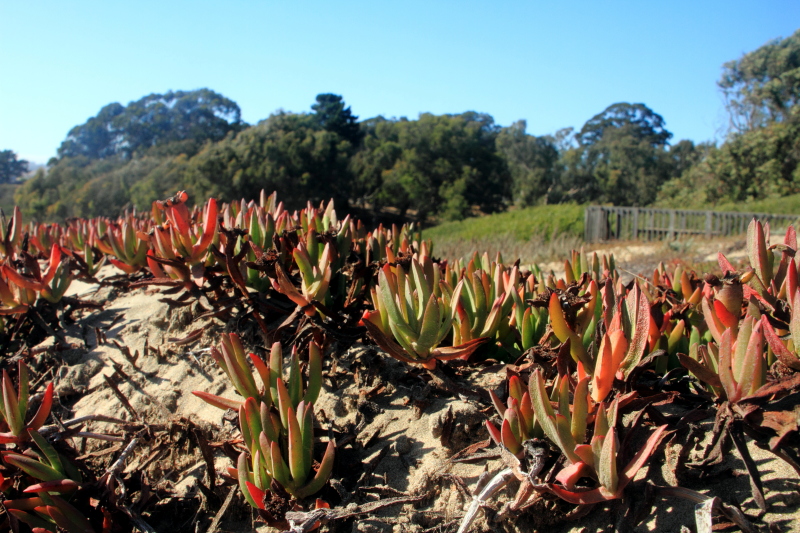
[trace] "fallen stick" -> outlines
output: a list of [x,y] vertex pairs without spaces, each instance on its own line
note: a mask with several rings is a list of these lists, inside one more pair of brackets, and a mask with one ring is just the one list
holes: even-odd
[[466,533],[477,515],[478,511],[482,505],[486,504],[487,500],[491,498],[509,483],[514,476],[512,468],[506,468],[493,477],[480,492],[474,498],[467,512],[463,518],[457,533]]
[[221,521],[232,501],[234,496],[237,489],[237,486],[232,486],[223,504],[220,508],[206,533],[215,533],[218,531]]
[[355,509],[347,509],[343,510],[322,508],[307,512],[287,512],[285,517],[289,524],[289,529],[282,533],[306,533],[312,530],[318,521],[323,522],[345,519],[364,514],[368,514],[392,505],[415,503],[427,498],[430,495],[427,493],[419,496],[400,497],[366,503],[356,507]]

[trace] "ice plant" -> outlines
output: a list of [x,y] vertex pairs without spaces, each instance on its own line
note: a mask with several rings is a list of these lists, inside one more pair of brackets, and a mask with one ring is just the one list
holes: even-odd
[[335,445],[330,441],[318,471],[312,475],[313,454],[313,405],[321,389],[322,377],[321,350],[315,342],[309,343],[308,379],[304,388],[297,350],[292,351],[287,381],[283,377],[283,355],[280,343],[273,343],[268,365],[256,354],[249,354],[262,384],[260,390],[256,385],[255,378],[244,356],[244,351],[237,335],[231,334],[223,339],[221,350],[212,350],[212,355],[229,377],[243,400],[230,400],[199,391],[193,393],[214,406],[225,409],[231,408],[239,411],[240,430],[248,453],[241,453],[233,473],[237,477],[246,500],[254,507],[263,508],[263,493],[269,489],[272,480],[276,481],[288,492],[298,498],[304,498],[320,490],[329,477],[333,463]]
[[0,300],[8,310],[3,314],[24,311],[26,307],[34,303],[38,294],[53,304],[60,301],[70,284],[72,280],[68,259],[58,244],[53,244],[50,253],[47,269],[42,274],[37,260],[23,251],[20,255],[24,267],[21,272],[9,264],[4,264],[0,269]]
[[510,313],[514,301],[511,294],[514,290],[504,283],[504,266],[499,262],[485,265],[491,270],[476,269],[472,260],[466,270],[463,280],[463,289],[456,304],[457,308],[456,321],[453,328],[454,336],[454,344],[459,344],[479,338],[494,338],[506,318]]
[[599,347],[596,364],[591,378],[592,390],[591,395],[594,402],[599,403],[605,400],[612,389],[614,379],[624,359],[629,346],[628,340],[622,327],[622,314],[616,314],[604,335]]
[[764,355],[764,337],[762,332],[763,322],[748,315],[743,322],[734,340],[734,332],[730,329],[726,330],[723,334],[719,348],[719,376],[728,400],[734,402],[753,393],[765,383],[766,375],[766,361]]
[[747,234],[746,247],[748,257],[751,267],[755,270],[755,275],[752,281],[753,288],[763,296],[767,293],[773,278],[773,273],[774,255],[769,248],[770,232],[769,224],[763,224],[754,218],[748,226]]
[[[545,332],[549,319],[547,309],[543,307],[535,307],[528,305],[526,301],[534,298],[539,294],[536,287],[537,279],[533,273],[528,274],[523,280],[516,265],[506,275],[506,285],[513,302],[509,320],[509,326],[516,329],[519,335],[514,340],[518,349],[517,353],[523,352],[538,344]],[[539,284],[540,290],[543,284]]]
[[260,403],[249,397],[239,409],[240,428],[250,455],[250,461],[243,452],[237,462],[236,476],[247,501],[254,507],[263,508],[263,493],[268,490],[272,481],[277,481],[290,495],[301,499],[318,492],[327,481],[332,470],[335,453],[334,440],[329,441],[317,472],[313,472],[314,424],[313,403],[302,400],[295,406],[283,381],[279,378],[277,382],[278,402],[272,410],[265,401]]
[[692,346],[689,357],[680,356],[681,363],[697,377],[711,386],[713,391],[731,402],[735,402],[752,394],[765,383],[767,367],[764,351],[765,332],[771,346],[777,346],[774,341],[780,342],[765,317],[756,318],[748,314],[742,322],[737,331],[732,328],[725,329],[721,336],[719,344],[711,343],[706,346]]
[[[742,315],[742,306],[747,292],[753,290],[744,285],[754,279],[754,271],[749,271],[741,274],[731,270],[726,270],[722,278],[710,275],[706,277],[707,286],[701,304],[705,321],[710,333],[717,343],[721,342],[722,333],[729,328],[737,329]],[[714,299],[710,296],[713,289]]]
[[0,434],[0,443],[17,443],[27,439],[29,435],[28,430],[37,430],[43,425],[50,413],[53,401],[53,383],[48,383],[41,403],[35,415],[26,423],[29,395],[29,387],[28,368],[21,360],[18,364],[18,388],[16,392],[7,371],[3,369],[0,399],[0,414],[9,431]]
[[[580,379],[575,389],[571,406],[569,402],[568,379],[561,380],[558,392],[558,411],[554,410],[547,395],[541,372],[537,369],[531,376],[529,387],[534,411],[546,437],[559,447],[569,463],[555,478],[565,487],[552,484],[546,486],[549,490],[564,500],[577,504],[596,503],[621,498],[625,487],[646,463],[659,443],[667,425],[661,426],[650,436],[645,444],[621,471],[617,464],[619,443],[616,435],[617,401],[612,402],[607,411],[604,404],[597,405],[593,434],[588,444],[584,444],[588,416],[591,405],[588,393],[588,376]],[[599,483],[596,488],[583,491],[575,491],[575,482],[582,477],[591,477]]]
[[105,233],[96,242],[97,247],[106,254],[116,256],[108,259],[112,264],[127,274],[136,273],[146,265],[146,255],[149,248],[149,238],[141,231],[143,224],[130,213],[124,218],[120,219],[120,223],[108,223]]
[[75,253],[77,260],[83,262],[83,268],[85,272],[89,277],[94,278],[106,263],[108,258],[105,254],[101,254],[99,261],[95,259],[94,251],[87,241],[82,245],[82,257]]
[[0,210],[0,261],[6,258],[16,258],[16,253],[22,242],[22,230],[23,226],[21,213],[19,207],[15,206],[10,220],[7,220],[4,213]]
[[35,533],[46,532],[55,533],[62,530],[68,533],[94,533],[94,530],[86,517],[77,509],[65,500],[60,497],[45,491],[32,498],[4,501],[3,505],[13,516],[32,527]]
[[594,367],[594,361],[584,347],[582,339],[577,332],[573,330],[567,322],[561,302],[557,293],[553,292],[550,297],[548,307],[551,327],[558,340],[563,343],[569,341],[570,353],[574,361],[583,365],[584,368],[591,371]]
[[[244,350],[238,335],[233,333],[223,336],[220,348],[212,347],[211,356],[224,371],[242,399],[227,399],[201,391],[192,392],[208,403],[222,409],[231,409],[238,410],[246,398],[252,398],[272,404],[278,402],[277,382],[282,375],[283,355],[280,343],[274,343],[271,349],[268,366],[255,352],[248,355],[262,384],[261,389],[257,386],[254,373],[247,361]],[[320,392],[322,380],[321,375],[322,365],[320,348],[313,341],[309,346],[309,368],[305,396],[300,393],[303,386],[298,353],[293,350],[288,381],[288,385],[292,398],[298,402],[302,399],[313,404]]]
[[785,344],[768,320],[767,316],[763,315],[761,319],[765,335],[769,345],[778,360],[784,365],[795,370],[800,371],[800,297],[796,292],[791,307],[791,317],[789,325],[789,331],[792,337]]
[[438,267],[425,256],[420,258],[416,256],[411,259],[409,274],[399,263],[394,267],[387,263],[379,272],[378,285],[374,288],[372,302],[377,310],[367,314],[362,322],[375,342],[391,356],[408,363],[419,364],[430,369],[435,367],[437,361],[469,356],[486,338],[478,338],[454,347],[438,347],[449,334],[456,310],[455,303],[459,298],[463,285],[461,282],[452,290],[447,283],[439,279]]
[[[279,236],[293,225],[289,215],[277,201],[275,193],[267,197],[262,190],[260,203],[251,202],[245,206],[243,201],[238,213],[233,217],[231,208],[236,203],[227,205],[223,208],[222,223],[227,228],[234,228],[246,231],[246,235],[241,238],[237,255],[241,250],[245,240],[249,245],[246,250],[245,262],[242,274],[247,286],[261,292],[266,292],[271,285],[271,279],[264,273],[262,259],[266,253],[275,248],[275,240],[281,241]],[[286,256],[281,258],[281,262],[286,261]]]
[[277,280],[273,282],[273,288],[289,297],[293,302],[303,309],[306,315],[312,316],[316,313],[316,309],[311,302],[315,300],[324,304],[333,272],[331,263],[335,252],[329,243],[325,244],[320,254],[315,233],[311,232],[309,236],[309,245],[300,242],[293,252],[294,260],[300,272],[301,278],[301,287],[299,292],[295,287],[282,267],[276,263],[276,272]]
[[[749,224],[747,234],[746,249],[751,269],[742,275],[743,290],[743,298],[747,301],[753,296],[769,306],[774,306],[785,279],[789,273],[788,268],[789,259],[796,249],[796,236],[793,227],[788,228],[783,245],[770,245],[770,229],[768,223],[764,224],[754,218]],[[725,256],[720,252],[718,256],[718,263],[724,275],[729,273],[738,274]],[[782,259],[777,273],[774,272],[774,255],[773,250],[777,248],[782,250]]]
[[[571,356],[584,372],[593,377],[594,390],[593,395],[598,401],[607,394],[615,376],[624,380],[642,357],[646,348],[650,324],[649,304],[646,297],[636,284],[624,298],[616,299],[611,283],[606,283],[603,291],[606,332],[599,348],[593,358],[585,347],[591,343],[597,317],[600,311],[600,292],[591,288],[595,282],[591,281],[589,293],[593,294],[585,313],[577,317],[577,325],[582,336],[569,325],[557,293],[551,293],[548,307],[553,331],[561,342],[569,342]],[[619,311],[613,318],[609,312],[618,306]]]
[[511,376],[508,382],[509,397],[505,406],[493,391],[489,391],[495,408],[503,418],[500,430],[490,421],[486,420],[486,425],[491,437],[496,444],[505,446],[513,454],[519,456],[523,451],[523,443],[532,438],[538,438],[542,436],[541,428],[536,422],[529,392],[525,388],[519,377]]
[[[195,284],[202,286],[205,275],[205,262],[209,247],[218,238],[217,231],[218,206],[214,197],[208,200],[202,212],[203,216],[202,224],[193,222],[191,214],[185,202],[189,199],[186,191],[181,191],[174,196],[164,201],[158,201],[153,204],[153,218],[159,223],[164,217],[167,221],[154,228],[152,240],[154,251],[151,265],[159,260],[176,261],[188,268]],[[174,270],[171,277],[183,278],[186,271],[167,262]]]
[[61,457],[47,440],[34,429],[29,429],[27,434],[40,450],[38,455],[31,452],[21,453],[14,451],[3,451],[3,460],[8,464],[18,468],[41,483],[28,486],[23,492],[28,493],[39,493],[44,492],[66,494],[74,492],[79,486],[82,479],[78,470],[68,461]]
[[62,235],[64,231],[60,225],[56,224],[37,224],[32,222],[28,226],[28,242],[39,254],[46,255],[50,250],[53,244],[59,244]]
[[582,461],[581,457],[575,451],[576,445],[584,443],[589,413],[592,407],[588,392],[589,379],[585,376],[579,380],[575,388],[572,406],[570,406],[569,389],[569,379],[561,378],[555,383],[553,393],[558,401],[558,412],[554,411],[550,403],[550,399],[546,392],[544,380],[541,371],[537,369],[531,375],[529,383],[529,392],[534,413],[546,437],[560,448],[571,465]]

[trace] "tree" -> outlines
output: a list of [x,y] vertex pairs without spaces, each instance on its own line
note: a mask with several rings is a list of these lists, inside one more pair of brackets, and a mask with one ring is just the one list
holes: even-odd
[[[694,166],[681,182],[684,188],[688,186],[699,192],[703,201],[713,203],[724,201],[740,202],[800,193],[800,109],[796,109],[788,119],[733,136],[720,147],[711,149],[701,163]],[[679,196],[680,189],[669,191]]]
[[86,123],[72,128],[67,137],[62,143],[57,152],[60,157],[72,157],[83,156],[93,159],[101,159],[113,156],[122,150],[122,146],[124,142],[124,134],[121,128],[119,117],[124,114],[125,109],[120,103],[114,103],[104,106],[96,116],[88,119]]
[[771,122],[787,121],[791,109],[800,102],[800,29],[790,37],[783,39],[776,39],[736,60],[724,64],[722,76],[718,84],[725,97],[732,127],[735,131],[742,132],[762,127]]
[[665,129],[663,118],[648,107],[642,103],[632,104],[623,102],[614,104],[608,107],[602,112],[588,120],[577,135],[578,142],[583,146],[588,146],[599,142],[604,136],[607,130],[625,130],[626,134],[632,136],[638,141],[645,141],[654,146],[665,146],[673,134]]
[[616,103],[590,119],[576,136],[579,146],[562,153],[563,172],[561,181],[550,196],[557,201],[573,200],[580,202],[592,201],[609,202],[619,205],[646,205],[655,200],[659,187],[673,175],[672,166],[668,157],[667,144],[672,135],[665,127],[664,119],[644,104]]
[[11,150],[2,150],[0,153],[0,183],[10,183],[14,182],[28,171],[29,162],[25,160],[19,160],[17,154]]
[[171,143],[182,141],[192,141],[197,148],[207,141],[220,141],[230,132],[240,131],[245,125],[241,120],[241,111],[236,103],[208,89],[191,91],[180,91],[149,95],[124,107],[116,102],[103,107],[97,116],[90,118],[87,122],[72,129],[58,150],[59,157],[87,156],[91,159],[100,159],[118,155],[128,159],[135,153]]
[[322,129],[338,134],[344,139],[350,142],[353,147],[357,147],[360,143],[363,136],[359,125],[357,121],[358,117],[352,114],[350,107],[346,107],[342,97],[331,93],[318,94],[316,98],[316,103],[311,106],[316,121]]
[[665,152],[665,157],[670,168],[670,178],[678,178],[691,168],[699,163],[708,151],[709,145],[705,143],[696,145],[690,140],[682,140],[670,147],[668,152]]
[[559,169],[558,165],[559,153],[553,141],[546,137],[536,137],[525,133],[526,123],[523,119],[506,128],[502,128],[498,134],[496,142],[497,149],[507,163],[512,181],[511,194],[514,204],[518,206],[530,206],[547,200],[547,193],[558,180],[559,174]]
[[653,202],[661,185],[671,177],[671,168],[666,157],[666,150],[661,146],[654,146],[646,140],[639,139],[624,128],[608,130],[601,141],[589,148],[589,157],[593,162],[593,176],[600,194],[600,200],[618,205],[638,206],[647,205]]
[[377,141],[367,140],[366,144],[387,157],[377,158],[378,168],[372,167],[372,176],[381,179],[375,194],[377,204],[396,207],[402,212],[414,209],[418,218],[423,220],[430,215],[438,214],[448,219],[459,219],[469,215],[472,207],[476,206],[484,212],[492,212],[502,209],[510,196],[510,177],[507,165],[496,149],[495,142],[499,129],[490,115],[468,112],[458,115],[443,115],[421,114],[415,122],[403,119],[386,123],[372,132],[381,136]]
[[397,120],[388,120],[381,116],[365,120],[360,123],[363,137],[360,149],[351,158],[350,166],[355,179],[352,191],[354,203],[363,206],[369,205],[374,212],[378,212],[386,205],[397,206],[395,192],[384,194],[385,189],[384,178],[402,156],[403,149],[399,141],[399,129],[396,125]]
[[336,133],[321,129],[312,115],[281,112],[273,115],[259,124],[221,142],[209,145],[188,161],[184,182],[188,190],[199,197],[214,195],[230,200],[240,198],[257,198],[260,190],[276,191],[289,209],[303,208],[309,200],[316,203],[333,198],[338,206],[346,210],[353,181],[348,165],[352,148],[349,142]]
[[545,136],[555,147],[560,154],[576,146],[576,134],[573,127],[566,127],[558,130],[552,135]]

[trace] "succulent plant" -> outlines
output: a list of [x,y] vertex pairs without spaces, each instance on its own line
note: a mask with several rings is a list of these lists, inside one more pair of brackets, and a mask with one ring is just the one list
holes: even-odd
[[97,247],[105,253],[115,257],[108,259],[112,264],[127,274],[131,274],[137,272],[146,266],[146,255],[149,248],[149,239],[143,231],[144,225],[130,213],[118,223],[111,223],[105,224],[105,232],[96,241]]
[[276,272],[277,280],[272,283],[276,291],[283,293],[304,310],[305,315],[312,316],[316,314],[316,310],[311,301],[324,302],[328,294],[328,290],[333,273],[332,262],[333,249],[329,243],[325,244],[323,250],[319,253],[314,232],[309,232],[310,247],[300,243],[294,251],[294,260],[300,272],[301,280],[301,287],[299,292],[294,286],[286,273],[280,265],[276,263]]
[[313,452],[313,405],[320,393],[322,381],[322,355],[319,346],[313,340],[309,345],[308,379],[304,389],[298,353],[294,349],[290,360],[288,379],[283,381],[283,355],[280,343],[273,343],[268,366],[257,354],[249,354],[262,384],[261,389],[257,387],[254,374],[247,362],[241,342],[235,333],[224,337],[219,351],[213,348],[212,356],[226,373],[243,400],[231,400],[199,391],[193,393],[210,404],[220,408],[238,410],[240,428],[247,452],[240,455],[236,468],[231,471],[238,478],[244,498],[254,507],[263,509],[263,493],[268,491],[272,480],[276,481],[290,494],[298,498],[304,498],[320,490],[330,475],[335,452],[335,444],[331,440],[317,471],[312,476]]
[[6,219],[5,214],[0,211],[0,259],[5,258],[15,258],[22,242],[22,228],[23,230],[22,216],[18,206],[15,206],[10,220]]
[[20,255],[24,268],[23,272],[19,271],[10,264],[3,264],[0,268],[0,301],[4,305],[0,310],[0,314],[11,314],[25,311],[27,307],[35,303],[38,295],[52,303],[59,302],[68,288],[72,280],[71,269],[67,258],[58,244],[53,244],[50,253],[47,269],[42,274],[37,260],[23,251]]
[[28,493],[40,493],[45,492],[49,493],[70,494],[78,488],[82,480],[80,473],[70,462],[60,456],[56,451],[37,430],[29,429],[27,433],[29,437],[36,445],[41,453],[35,455],[29,452],[24,454],[16,451],[3,451],[3,460],[8,464],[20,469],[33,478],[42,482],[26,487],[23,492]]
[[18,364],[18,388],[16,393],[7,371],[3,369],[2,378],[2,386],[0,392],[0,414],[9,431],[0,434],[0,443],[16,443],[29,439],[29,430],[36,431],[43,425],[50,413],[53,401],[53,383],[48,383],[41,403],[37,411],[29,421],[25,422],[27,415],[29,396],[29,385],[28,368],[21,360]]
[[7,500],[3,502],[4,507],[16,518],[31,526],[36,533],[45,532],[55,533],[62,530],[72,533],[95,533],[88,520],[79,510],[62,498],[44,491],[37,496],[32,498],[13,500]]
[[297,498],[304,498],[318,492],[327,481],[332,470],[335,453],[335,444],[333,440],[329,441],[317,472],[312,471],[314,442],[313,436],[314,424],[313,403],[299,402],[295,409],[283,380],[278,380],[279,402],[276,406],[280,416],[275,416],[263,401],[259,406],[253,398],[248,398],[240,409],[240,427],[244,440],[249,450],[250,462],[244,453],[240,454],[235,472],[244,496],[253,507],[263,508],[263,493],[268,490],[272,481],[279,483],[288,493]]
[[459,283],[454,289],[441,279],[438,268],[425,256],[411,258],[409,274],[400,263],[393,267],[389,263],[380,270],[378,285],[374,288],[372,302],[377,310],[367,314],[362,322],[367,328],[374,341],[391,356],[408,363],[421,365],[427,368],[434,368],[437,361],[469,356],[487,338],[478,338],[454,347],[439,347],[450,332],[463,283]]
[[491,422],[487,420],[486,425],[491,437],[496,444],[501,444],[517,457],[523,453],[523,442],[533,438],[541,438],[543,434],[541,427],[536,421],[530,395],[522,383],[521,379],[516,376],[511,376],[508,381],[509,397],[505,406],[492,390],[490,394],[495,408],[503,418],[500,430]]
[[[554,410],[547,395],[543,378],[540,371],[536,369],[531,376],[529,387],[534,413],[548,439],[558,446],[570,464],[560,471],[556,478],[564,487],[548,485],[549,490],[564,500],[577,504],[597,503],[622,497],[623,490],[649,459],[662,437],[667,425],[660,426],[648,439],[646,443],[622,470],[617,463],[619,444],[616,432],[617,399],[606,408],[604,403],[596,404],[595,420],[593,434],[589,443],[585,444],[588,417],[593,406],[588,393],[588,377],[581,378],[576,385],[571,406],[569,398],[569,382],[565,379],[560,381],[558,388],[558,411]],[[575,492],[575,483],[580,477],[592,477],[599,485],[592,489]]]
[[[205,275],[205,264],[210,245],[218,238],[218,206],[215,198],[210,198],[202,211],[202,226],[199,221],[195,223],[186,203],[188,195],[184,190],[167,200],[154,202],[152,212],[157,225],[153,230],[152,240],[153,254],[147,254],[145,249],[145,259],[153,271],[153,264],[161,262],[168,268],[164,269],[169,276],[190,283],[186,273],[196,285],[202,286]],[[154,272],[155,277],[162,277],[160,272]],[[166,221],[162,224],[162,214]]]
[[765,383],[767,366],[764,350],[765,332],[767,341],[772,336],[771,345],[777,346],[774,341],[780,342],[765,316],[758,318],[747,314],[737,329],[727,328],[721,333],[719,343],[710,343],[706,346],[695,344],[691,346],[689,356],[679,355],[682,364],[699,379],[709,385],[711,391],[731,402],[736,402],[753,393]]
[[463,282],[463,287],[456,305],[457,312],[453,329],[454,337],[453,344],[461,344],[475,339],[484,338],[492,339],[497,336],[503,326],[508,324],[507,318],[514,302],[512,294],[513,288],[506,283],[509,279],[501,262],[490,263],[487,256],[484,265],[490,270],[485,270],[476,267],[474,258],[469,264],[464,273]]

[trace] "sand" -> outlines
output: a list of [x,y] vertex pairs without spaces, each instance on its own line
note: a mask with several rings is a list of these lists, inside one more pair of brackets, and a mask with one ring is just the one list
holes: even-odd
[[[448,460],[462,448],[488,439],[484,421],[497,416],[489,404],[481,398],[449,394],[426,383],[423,373],[391,359],[372,346],[358,342],[344,351],[335,346],[325,356],[325,382],[316,410],[321,429],[356,436],[339,449],[331,485],[322,492],[322,497],[352,505],[384,498],[425,495],[425,499],[414,505],[395,505],[362,518],[326,524],[322,530],[372,532],[455,532],[482,477],[505,468],[499,457],[453,463]],[[231,326],[216,319],[195,320],[194,306],[171,310],[157,290],[142,288],[126,291],[75,282],[69,292],[104,304],[104,309],[85,313],[76,323],[68,326],[62,339],[74,348],[63,352],[54,379],[60,400],[59,415],[63,419],[99,414],[126,420],[183,427],[189,421],[204,430],[213,444],[238,437],[238,430],[224,418],[224,413],[190,394],[195,389],[234,399],[235,392],[207,352]],[[783,461],[751,445],[750,450],[762,473],[770,509],[761,517],[750,495],[748,476],[741,461],[730,455],[697,490],[740,507],[758,528],[774,531],[800,531],[800,479]],[[127,462],[126,473],[144,468],[164,507],[182,509],[175,521],[188,531],[206,531],[220,506],[207,503],[198,485],[209,480],[200,450],[177,438],[174,446],[152,461],[151,452],[164,442],[143,438],[137,451]],[[545,497],[528,513],[497,518],[495,513],[512,500],[518,483],[514,482],[489,503],[494,510],[480,511],[471,531],[514,531],[595,532],[615,530],[623,507],[618,501],[599,505],[577,521],[555,523],[574,507]],[[686,500],[659,500],[651,513],[632,531],[680,531],[683,526],[694,531],[694,505]],[[219,525],[219,531],[268,531],[237,493]],[[469,388],[499,389],[505,378],[505,369],[499,365],[486,368],[459,368],[459,383]],[[647,477],[663,486],[677,483],[666,464],[662,445]],[[215,446],[215,466],[218,486],[232,462]],[[123,446],[119,443],[88,440],[79,447],[88,453]],[[109,387],[104,376],[114,381],[136,414],[130,413]],[[202,328],[201,338],[183,346],[170,341]],[[115,425],[91,421],[84,431],[117,431]],[[644,470],[634,483],[631,495],[644,493]],[[139,356],[132,363],[114,343],[114,340]],[[165,521],[145,511],[144,520]],[[497,452],[493,444],[477,453]],[[217,487],[221,499],[230,488]],[[107,338],[98,342],[95,327]],[[248,337],[257,341],[249,348],[259,349],[257,335]],[[144,346],[160,347],[160,355]]]

